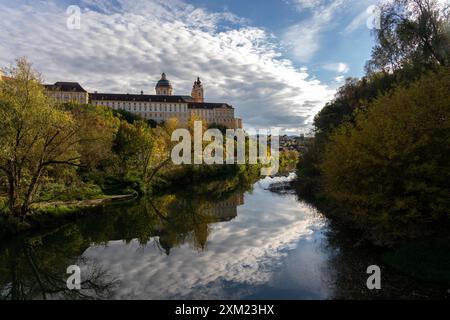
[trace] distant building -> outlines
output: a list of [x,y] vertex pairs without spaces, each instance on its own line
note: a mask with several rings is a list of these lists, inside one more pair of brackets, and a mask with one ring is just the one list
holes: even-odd
[[85,104],[89,103],[89,93],[84,89],[82,87],[79,83],[73,82],[57,82],[52,85],[44,85],[50,97],[54,98],[57,102],[66,103],[72,102],[73,103]]
[[243,128],[243,124],[241,119],[235,118],[235,109],[227,103],[208,103],[204,101],[204,87],[199,77],[194,83],[191,96],[173,95],[173,87],[164,72],[155,87],[156,95],[145,95],[141,90],[141,94],[87,93],[78,83],[62,82],[58,82],[53,85],[46,85],[48,92],[59,102],[76,102],[85,104],[89,102],[95,105],[106,106],[115,110],[124,110],[139,115],[143,118],[149,120],[153,120],[160,123],[175,117],[182,124],[187,124],[190,118],[194,115],[204,120],[210,124],[214,124],[233,129]]
[[0,81],[11,80],[12,80],[12,78],[5,76],[2,69],[0,69]]
[[297,151],[299,152],[304,151],[305,147],[304,148],[305,138],[304,136],[296,137],[298,136],[291,136],[283,135],[285,136],[280,136],[279,141],[280,147],[280,151],[285,151],[283,152],[290,151]]

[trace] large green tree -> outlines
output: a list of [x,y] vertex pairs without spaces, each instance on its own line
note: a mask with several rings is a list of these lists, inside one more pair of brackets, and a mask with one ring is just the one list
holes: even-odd
[[0,82],[0,171],[6,177],[8,194],[9,208],[16,217],[24,218],[28,212],[43,178],[50,169],[59,166],[78,166],[80,162],[80,155],[78,151],[79,139],[77,135],[78,127],[71,114],[55,106],[46,95],[38,74],[33,71],[29,63],[24,59],[19,59],[14,67],[10,71],[11,80]]
[[112,158],[112,147],[120,125],[120,119],[114,115],[110,108],[103,106],[84,105],[71,103],[63,105],[64,109],[70,112],[75,120],[78,127],[79,145],[79,151],[83,168],[90,170],[100,167],[107,161]]
[[337,129],[346,123],[354,123],[357,113],[368,108],[373,100],[389,92],[398,86],[408,86],[430,71],[435,71],[441,66],[448,66],[450,55],[450,37],[449,8],[442,5],[433,0],[394,0],[385,3],[381,8],[381,28],[374,32],[376,43],[373,49],[371,59],[367,64],[367,75],[360,79],[347,79],[346,83],[338,90],[334,99],[328,103],[324,107],[315,118],[314,123],[315,139],[308,144],[307,149],[302,155],[298,168],[298,174],[300,182],[299,189],[302,193],[316,194],[322,190],[321,177],[319,166],[322,161],[326,146],[330,143],[329,136]]
[[358,224],[390,231],[392,235],[407,232],[406,225],[421,225],[442,220],[449,217],[450,198],[449,194],[450,166],[448,161],[450,154],[450,68],[443,68],[437,73],[431,73],[410,86],[399,87],[389,94],[383,95],[370,104],[367,109],[359,112],[353,124],[349,122],[336,129],[331,136],[321,166],[326,193],[339,203],[345,205],[349,218]]
[[395,0],[384,3],[381,8],[380,29],[375,32],[376,44],[372,52],[372,58],[367,65],[367,69],[369,73],[376,71],[389,71],[401,69],[408,65],[414,65],[415,68],[427,68],[433,65],[449,66],[450,62],[450,31],[449,8],[448,4],[446,6],[435,0]]
[[131,124],[125,121],[121,122],[114,144],[113,150],[119,158],[119,167],[121,174],[125,174],[128,170],[136,170],[140,172],[144,175],[149,165],[153,149],[153,138],[151,130],[145,122],[140,120]]

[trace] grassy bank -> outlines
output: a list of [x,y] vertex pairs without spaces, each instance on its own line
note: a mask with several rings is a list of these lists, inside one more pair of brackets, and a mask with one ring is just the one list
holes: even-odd
[[204,166],[182,166],[168,170],[157,176],[150,189],[150,193],[144,193],[143,181],[137,176],[127,176],[117,177],[104,175],[104,178],[98,178],[99,185],[90,183],[78,189],[74,187],[63,189],[60,185],[47,189],[42,195],[41,201],[32,206],[26,220],[20,221],[8,213],[6,198],[0,198],[1,213],[0,218],[0,238],[12,237],[25,232],[56,227],[84,216],[102,212],[102,208],[119,203],[132,200],[141,196],[156,196],[175,192],[184,193],[207,194],[213,197],[222,197],[256,181],[260,175],[260,166]]
[[0,239],[12,237],[22,233],[43,229],[53,228],[87,215],[102,212],[101,208],[123,202],[135,199],[135,194],[130,194],[126,195],[104,196],[98,199],[50,202],[42,202],[33,206],[31,212],[25,222],[11,217],[5,210],[0,215]]

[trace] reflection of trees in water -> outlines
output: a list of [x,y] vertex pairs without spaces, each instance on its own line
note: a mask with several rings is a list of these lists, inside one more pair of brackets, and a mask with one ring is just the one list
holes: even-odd
[[[355,232],[333,224],[327,235],[327,245],[331,253],[328,265],[328,272],[333,275],[332,279],[333,294],[332,299],[360,300],[373,299],[441,299],[445,294],[446,289],[429,283],[423,283],[415,280],[387,267],[383,261],[383,253],[386,251],[362,241],[358,242],[358,236],[353,233]],[[372,265],[378,265],[381,269],[381,276],[382,290],[368,290],[366,283],[370,275],[366,273],[367,268]]]
[[[387,249],[380,248],[362,240],[363,238],[360,233],[347,227],[340,222],[330,219],[326,234],[326,238],[323,243],[324,251],[328,252],[327,270],[325,271],[329,276],[329,284],[332,294],[329,299],[347,299],[345,300],[362,299],[442,299],[445,295],[447,288],[429,283],[422,283],[400,273],[386,266],[383,260],[383,255]],[[369,290],[366,284],[368,277],[367,268],[372,265],[378,265],[381,269],[382,290]],[[311,206],[312,210],[316,210],[322,208],[323,211],[327,210],[327,207],[313,201],[306,199],[299,195],[297,200]],[[320,210],[316,213],[321,215]]]
[[112,240],[124,240],[128,242],[137,239],[141,245],[147,245],[152,238],[163,253],[169,254],[171,249],[186,243],[191,244],[195,249],[204,250],[207,246],[207,242],[210,232],[210,225],[219,222],[233,220],[237,215],[237,207],[243,204],[243,194],[252,187],[254,181],[249,178],[235,178],[206,183],[188,188],[180,188],[177,193],[153,198],[142,198],[134,203],[107,209],[107,214],[98,216],[91,219],[84,219],[82,229],[94,239],[96,243],[106,243]]
[[[141,245],[147,245],[152,239],[164,254],[169,254],[172,248],[188,243],[198,250],[204,250],[207,246],[211,224],[234,219],[237,215],[237,206],[243,204],[243,192],[235,194],[209,198],[205,195],[169,195],[151,199],[142,198],[135,203],[100,209],[95,213],[47,234],[19,240],[0,250],[0,299],[81,299],[108,298],[117,283],[98,266],[91,265],[81,257],[86,249],[93,245],[106,245],[109,241],[122,240],[128,243],[137,239]],[[67,290],[66,281],[69,276],[66,272],[69,265],[80,265],[81,269],[82,291]]]
[[104,270],[94,265],[82,271],[81,278],[81,290],[68,290],[66,282],[70,275],[66,273],[68,265],[85,264],[87,261],[80,261],[77,257],[89,245],[80,239],[75,230],[68,228],[61,233],[57,232],[46,237],[36,237],[18,241],[11,246],[0,252],[0,299],[11,299],[15,300],[32,299],[85,299],[108,298],[115,283]]

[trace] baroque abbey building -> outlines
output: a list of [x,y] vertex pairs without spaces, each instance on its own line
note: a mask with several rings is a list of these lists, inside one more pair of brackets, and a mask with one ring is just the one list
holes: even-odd
[[82,88],[80,84],[72,82],[58,82],[52,85],[45,86],[49,94],[58,102],[72,102],[84,104],[90,103],[94,105],[106,106],[115,110],[123,110],[140,115],[143,119],[152,120],[161,123],[175,117],[181,124],[186,125],[191,117],[194,115],[210,124],[220,125],[232,129],[240,129],[243,127],[242,120],[235,117],[235,111],[233,107],[226,103],[211,103],[205,102],[203,85],[199,77],[194,83],[191,96],[173,95],[173,88],[170,82],[164,73],[163,73],[155,88],[155,95],[146,95],[142,92],[138,94],[89,93]]

